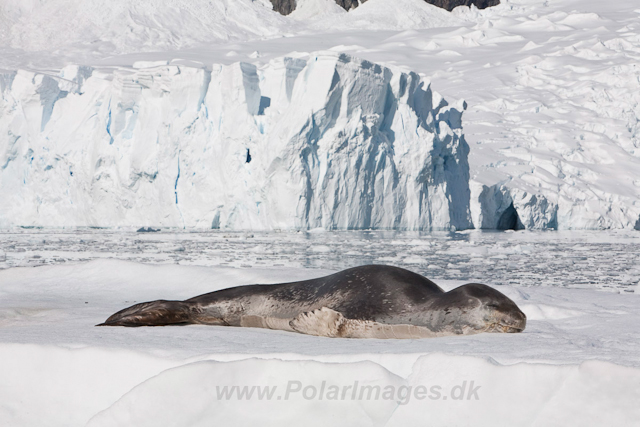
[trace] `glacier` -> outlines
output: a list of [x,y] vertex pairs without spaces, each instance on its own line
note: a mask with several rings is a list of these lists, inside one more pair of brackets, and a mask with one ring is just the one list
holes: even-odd
[[[47,0],[36,2],[6,0],[0,7],[0,90],[9,94],[15,76],[29,74],[42,81],[38,119],[46,134],[56,122],[49,122],[59,108],[76,97],[78,88],[64,86],[77,78],[69,64],[91,65],[83,68],[89,80],[119,79],[127,73],[151,72],[152,67],[174,66],[212,70],[211,64],[251,63],[257,67],[258,76],[269,62],[281,57],[308,58],[308,52],[332,50],[392,68],[396,66],[425,75],[446,99],[464,99],[469,104],[464,115],[464,134],[469,144],[470,214],[475,229],[640,229],[640,187],[639,90],[637,6],[633,0],[618,1],[616,8],[591,0],[577,6],[574,0],[564,0],[551,4],[538,0],[509,0],[488,9],[457,7],[451,13],[420,0],[369,0],[348,13],[333,0],[298,0],[294,12],[285,17],[273,10],[270,0],[186,0],[125,2],[117,1],[109,8],[94,0]],[[11,147],[35,136],[13,131],[0,134],[1,167],[16,155]],[[137,224],[148,227],[157,222],[189,227],[179,212],[175,218]],[[186,197],[175,187],[166,197],[181,206]],[[259,120],[266,128],[274,109],[264,105]],[[10,193],[21,177],[0,178]],[[104,127],[119,129],[115,109],[112,120],[104,116]],[[177,160],[171,163],[172,186],[176,187]],[[256,161],[255,151],[245,146],[243,157]],[[182,161],[177,187],[181,187],[185,178]],[[109,223],[89,218],[81,224]],[[125,106],[124,116],[139,117]],[[64,12],[65,20],[50,20]],[[14,197],[10,203],[29,204]],[[210,225],[221,225],[214,215]],[[67,78],[58,76],[64,67]],[[13,119],[0,117],[4,124]],[[261,80],[260,91],[267,90]]]
[[463,99],[449,105],[431,86],[425,76],[392,67],[386,67],[341,53],[321,51],[303,57],[277,57],[260,68],[245,62],[207,67],[177,65],[169,61],[135,63],[133,67],[96,68],[72,65],[57,72],[18,71],[1,74],[0,132],[3,146],[0,155],[0,226],[99,227],[138,226],[260,230],[323,229],[364,229],[455,230],[472,228],[470,205],[468,147],[462,132]]

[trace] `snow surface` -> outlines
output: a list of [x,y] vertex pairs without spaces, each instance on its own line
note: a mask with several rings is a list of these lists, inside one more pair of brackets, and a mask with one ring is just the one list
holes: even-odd
[[100,56],[114,53],[147,51],[168,48],[180,48],[198,43],[252,37],[256,38],[280,36],[283,25],[287,24],[286,19],[267,7],[268,1],[236,0],[197,1],[179,0],[148,0],[104,2],[96,0],[8,0],[3,2],[0,11],[0,42],[3,46],[33,52],[47,52],[53,56],[64,56],[69,49],[83,51]]

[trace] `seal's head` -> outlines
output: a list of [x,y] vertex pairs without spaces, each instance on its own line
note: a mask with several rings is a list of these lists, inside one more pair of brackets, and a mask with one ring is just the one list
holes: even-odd
[[522,332],[526,325],[526,316],[513,301],[503,294],[487,285],[473,283],[461,286],[446,293],[442,301],[447,303],[447,310],[453,310],[453,307],[463,311],[464,316],[458,316],[467,323],[463,327],[472,329],[478,332],[492,332],[509,333]]
[[487,326],[485,332],[501,332],[510,333],[521,332],[525,329],[526,323],[526,316],[511,299],[500,292],[486,285],[478,284],[469,284],[464,286],[466,292],[471,296],[478,299],[481,304],[479,308],[483,319]]

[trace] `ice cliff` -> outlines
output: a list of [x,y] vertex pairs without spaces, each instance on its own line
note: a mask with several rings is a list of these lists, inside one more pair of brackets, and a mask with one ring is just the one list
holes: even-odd
[[132,68],[97,69],[72,65],[53,73],[22,71],[0,73],[0,226],[164,226],[235,229],[411,229],[418,230],[471,228],[468,149],[462,133],[463,101],[451,106],[418,74],[385,67],[335,52],[317,52],[305,58],[280,57],[259,68],[247,63],[197,68],[173,63],[138,63]]

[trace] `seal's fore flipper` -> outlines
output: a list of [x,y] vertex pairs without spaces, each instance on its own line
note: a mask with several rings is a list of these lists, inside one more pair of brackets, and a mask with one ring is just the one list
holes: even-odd
[[304,334],[329,337],[342,337],[341,330],[346,320],[342,314],[334,310],[324,307],[308,312],[301,313],[290,322],[291,327],[296,331]]
[[291,319],[280,318],[263,316],[253,315],[246,315],[242,316],[240,326],[245,327],[262,328],[295,332],[295,331],[290,325]]
[[383,324],[378,322],[363,320],[347,319],[341,313],[325,307],[308,312],[302,313],[294,318],[290,323],[291,327],[298,332],[311,335],[330,337],[355,338],[398,339],[415,339],[451,335],[447,333],[436,333],[425,327],[406,324]]
[[95,326],[126,326],[130,327],[145,326],[161,326],[179,324],[195,323],[192,318],[191,304],[179,301],[156,300],[151,302],[139,303],[116,313],[111,316],[103,323]]

